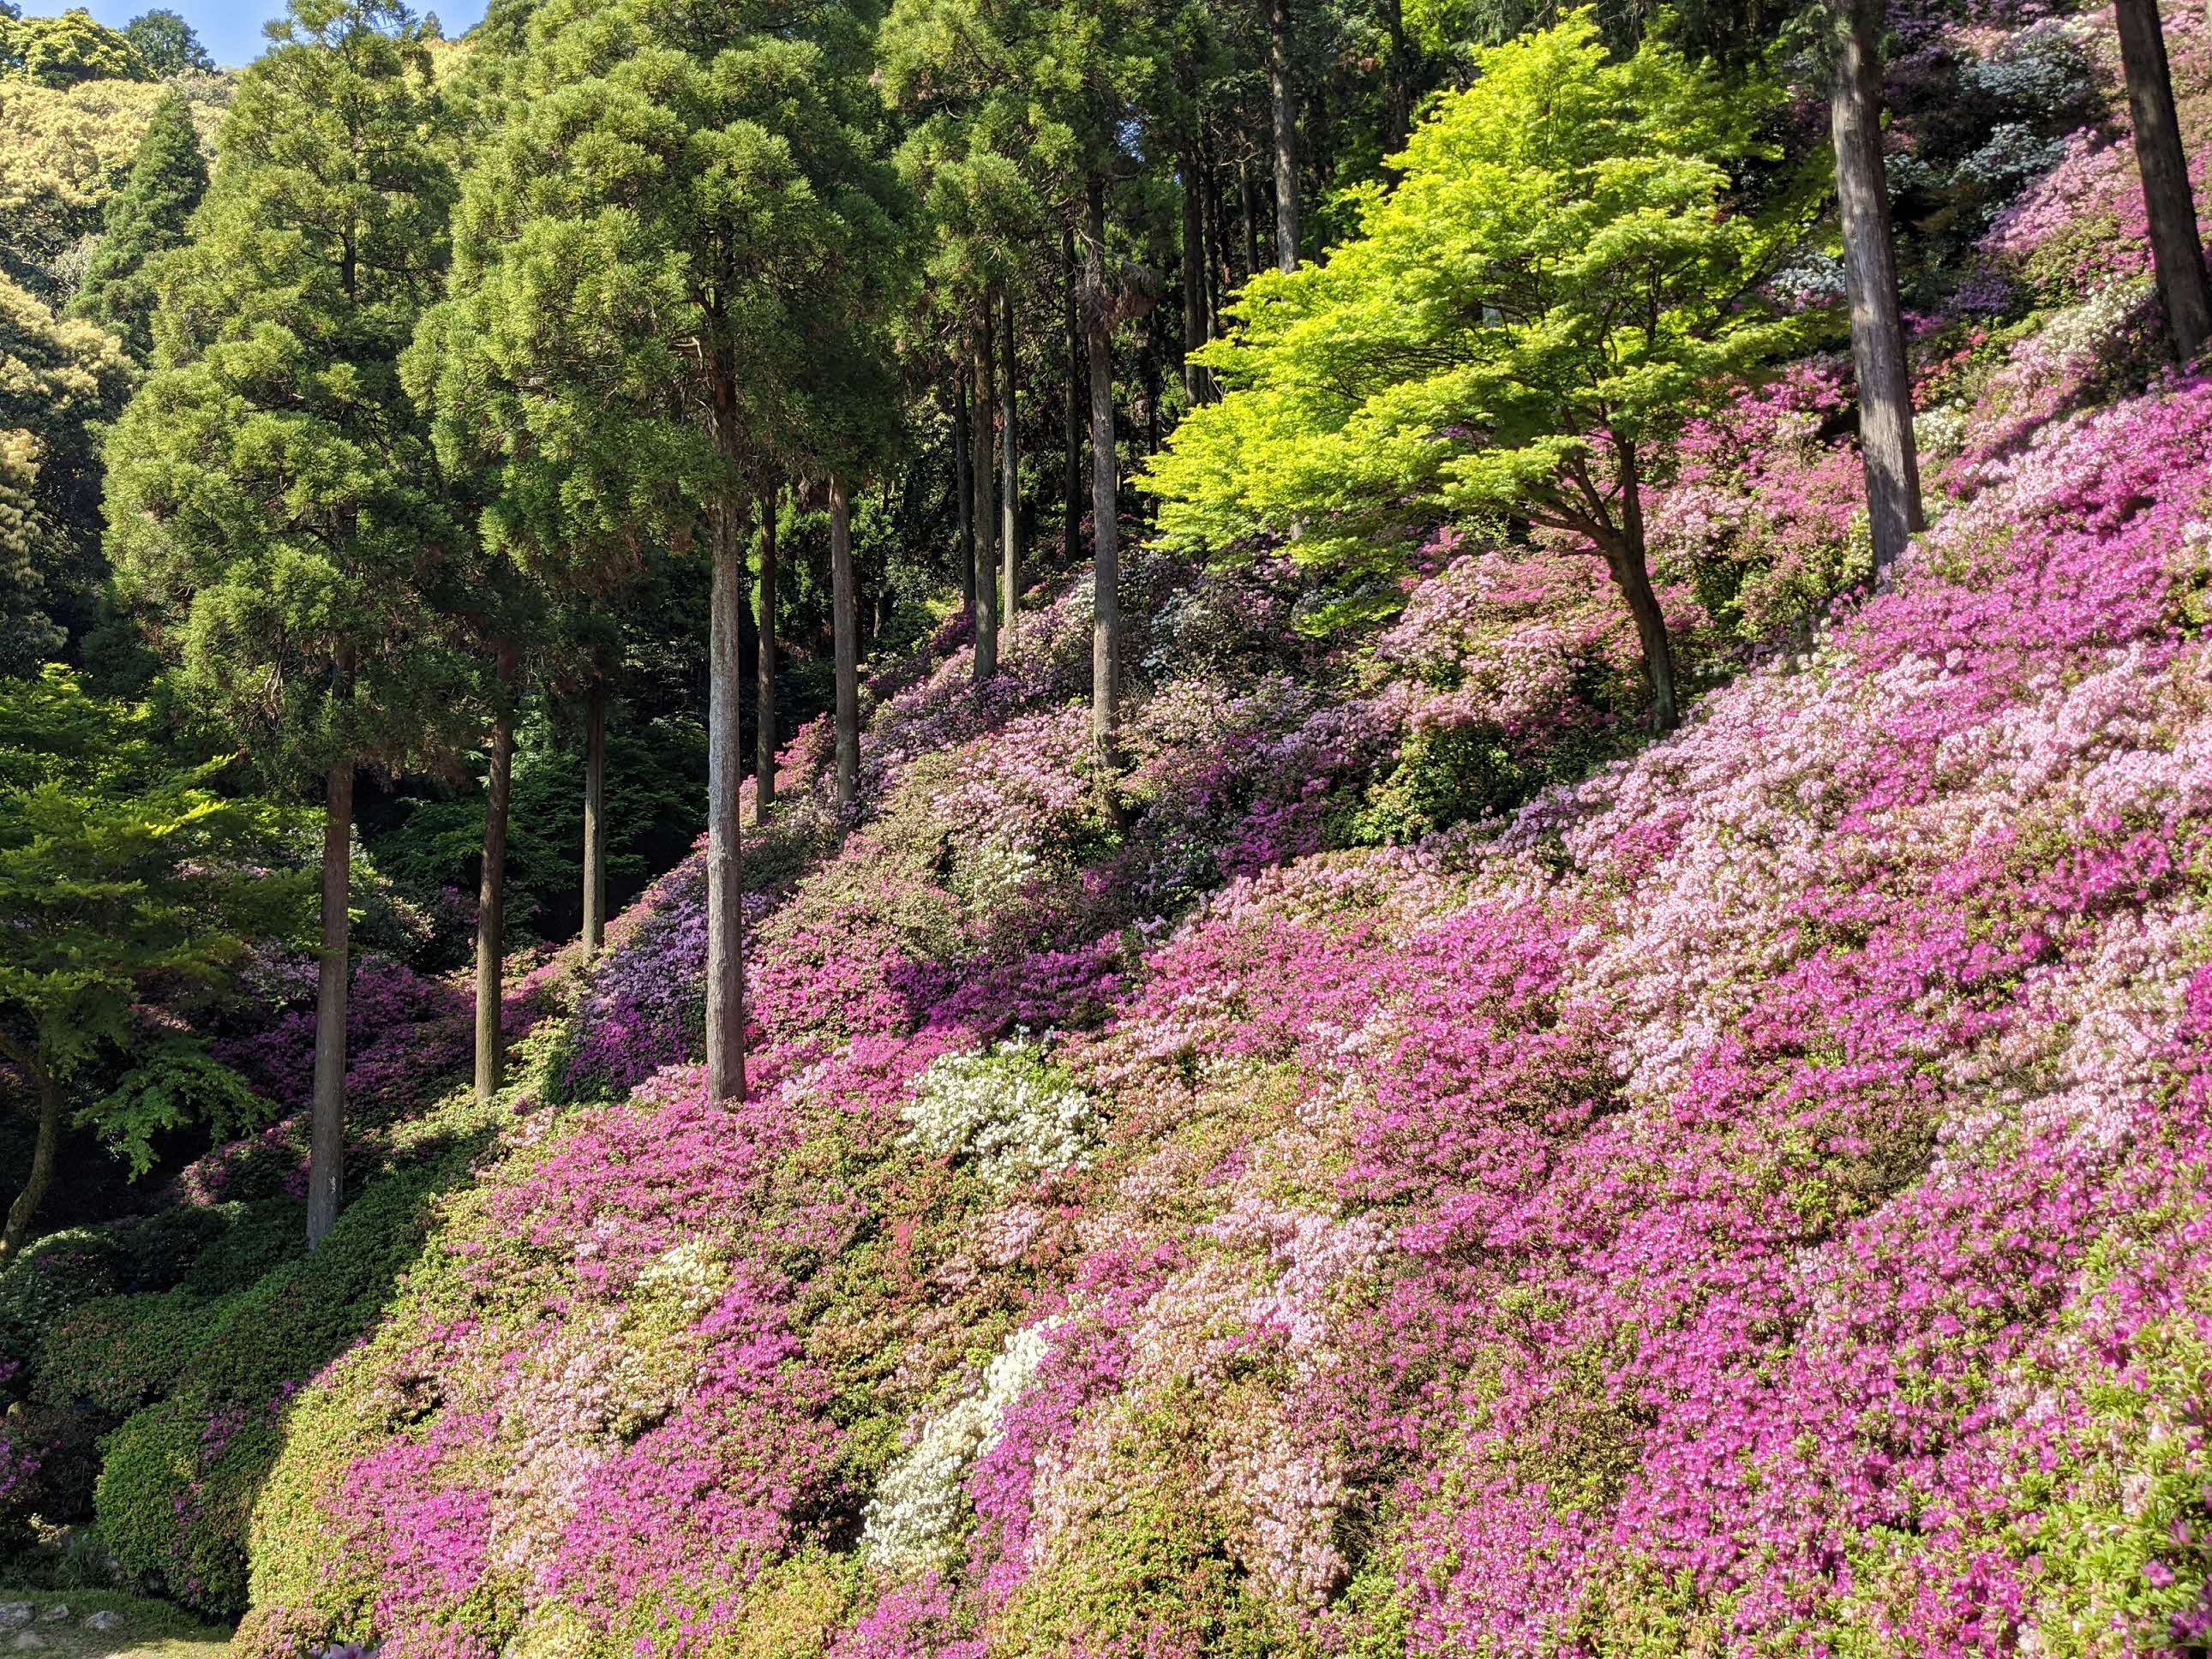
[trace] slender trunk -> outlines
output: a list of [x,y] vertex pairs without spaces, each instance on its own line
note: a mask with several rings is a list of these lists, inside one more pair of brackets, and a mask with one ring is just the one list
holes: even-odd
[[1083,503],[1082,432],[1086,375],[1077,301],[1079,277],[1072,224],[1063,224],[1061,247],[1065,283],[1064,312],[1066,356],[1066,372],[1064,404],[1063,556],[1072,561],[1080,545]]
[[[741,740],[739,635],[744,610],[740,507],[729,483],[711,510],[710,661],[706,1047],[709,1098],[714,1101],[745,1099],[740,787],[744,769]],[[726,465],[735,471],[737,440],[733,368],[725,359],[715,363],[715,436]]]
[[1203,161],[1205,225],[1204,233],[1207,249],[1206,295],[1206,338],[1218,337],[1221,331],[1222,307],[1231,278],[1231,263],[1220,168],[1210,156]]
[[1017,380],[1014,311],[1010,290],[1001,288],[1000,297],[1004,356],[1000,386],[1000,465],[1002,592],[1000,616],[1001,651],[1010,656],[1013,648],[1018,605],[1020,549],[1018,459],[1017,433]]
[[856,799],[859,757],[859,702],[857,676],[858,599],[854,579],[848,496],[843,481],[834,475],[829,482],[835,672],[835,754],[836,803],[841,809],[850,808]]
[[976,573],[974,594],[975,625],[974,678],[979,684],[996,676],[998,649],[995,597],[997,558],[994,458],[992,431],[995,398],[991,296],[988,292],[970,323],[971,356],[975,380],[971,418],[970,450],[974,483],[974,518],[976,537]]
[[62,1134],[64,1097],[60,1081],[28,1059],[13,1051],[9,1054],[35,1088],[39,1100],[38,1123],[32,1162],[23,1188],[9,1206],[3,1231],[0,1231],[0,1267],[13,1261],[29,1240],[30,1229],[53,1179]]
[[778,573],[776,538],[780,490],[764,493],[763,500],[760,567],[758,574],[756,721],[756,823],[764,823],[774,799],[778,741],[775,702],[776,645],[775,591]]
[[960,575],[963,606],[972,609],[975,601],[976,553],[974,508],[974,482],[969,436],[970,419],[967,366],[957,364],[955,370],[955,398],[954,439],[957,505],[958,519]]
[[1287,272],[1296,270],[1299,256],[1299,209],[1295,132],[1295,112],[1291,76],[1289,0],[1268,0],[1267,63],[1272,113],[1276,241],[1279,270]]
[[1638,630],[1650,702],[1650,719],[1652,731],[1662,733],[1676,728],[1680,717],[1671,645],[1662,612],[1650,580],[1638,453],[1633,443],[1615,440],[1620,465],[1621,534],[1607,555],[1611,571],[1624,596]]
[[[1385,156],[1395,155],[1403,149],[1410,134],[1412,104],[1411,53],[1404,27],[1402,0],[1383,0],[1382,11],[1388,40],[1388,54],[1385,67]],[[1386,167],[1386,176],[1395,181],[1397,170]]]
[[354,765],[349,757],[330,768],[326,781],[326,807],[322,865],[322,911],[312,1099],[307,1228],[310,1249],[318,1244],[336,1223],[342,1195],[349,979],[350,843],[354,787]]
[[1243,277],[1248,280],[1260,267],[1258,217],[1255,210],[1255,187],[1248,162],[1240,161],[1238,170],[1238,196],[1244,252]]
[[501,1085],[503,1067],[502,1002],[503,999],[504,896],[515,722],[508,698],[510,671],[503,663],[501,685],[501,708],[495,716],[486,787],[485,817],[481,859],[476,962],[475,1095],[480,1103],[490,1101]]
[[2158,289],[2178,359],[2185,363],[2194,359],[2212,333],[2212,301],[2182,137],[2178,125],[2158,0],[2116,0],[2115,10]]
[[1083,315],[1086,344],[1091,431],[1094,535],[1094,614],[1091,734],[1108,773],[1118,767],[1118,698],[1121,643],[1118,604],[1117,481],[1112,386],[1113,369],[1103,249],[1105,234],[1103,181],[1094,175],[1087,183]]
[[588,692],[584,810],[583,882],[583,947],[586,962],[594,957],[604,946],[607,896],[605,817],[605,781],[606,688],[604,681],[595,677]]
[[1838,49],[1832,93],[1832,121],[1853,353],[1861,404],[1860,422],[1877,584],[1882,585],[1912,533],[1924,527],[1906,357],[1882,149],[1877,0],[1834,0],[1840,9]]
[[1148,457],[1158,452],[1160,442],[1160,404],[1162,384],[1161,351],[1158,344],[1156,319],[1148,316],[1140,362],[1140,375],[1146,412],[1146,439],[1144,454]]
[[1206,251],[1203,207],[1197,148],[1194,142],[1185,149],[1181,163],[1183,179],[1182,213],[1182,270],[1183,379],[1187,398],[1193,408],[1211,398],[1210,375],[1194,358],[1206,339]]

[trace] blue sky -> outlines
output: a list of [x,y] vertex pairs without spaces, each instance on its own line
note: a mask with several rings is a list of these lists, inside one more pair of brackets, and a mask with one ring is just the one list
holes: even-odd
[[[100,22],[118,27],[147,9],[163,5],[184,16],[219,64],[240,67],[258,55],[265,43],[262,23],[283,13],[286,0],[21,0],[25,15],[52,15],[80,5]],[[480,19],[484,0],[409,0],[416,10],[434,12],[447,36],[457,35]]]

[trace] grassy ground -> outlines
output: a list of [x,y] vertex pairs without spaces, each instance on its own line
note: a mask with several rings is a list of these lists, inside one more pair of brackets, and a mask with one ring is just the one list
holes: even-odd
[[[19,1590],[0,1583],[0,1608],[18,1602],[28,1602],[37,1612],[29,1626],[0,1626],[0,1659],[18,1652],[36,1653],[52,1659],[218,1659],[228,1651],[228,1632],[198,1625],[171,1605],[116,1592],[91,1590],[64,1592]],[[120,1626],[105,1632],[86,1628],[87,1615],[110,1610],[122,1617]],[[69,1610],[65,1620],[44,1617],[50,1609],[64,1607]],[[24,1638],[35,1637],[35,1646]]]

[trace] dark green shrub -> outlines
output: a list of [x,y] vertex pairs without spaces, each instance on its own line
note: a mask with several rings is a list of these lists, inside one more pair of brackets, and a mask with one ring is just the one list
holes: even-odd
[[34,1361],[47,1331],[87,1303],[115,1294],[127,1286],[129,1258],[112,1232],[86,1228],[57,1232],[32,1242],[0,1274],[0,1355],[24,1367]]
[[49,1332],[33,1382],[37,1399],[55,1406],[82,1405],[116,1416],[127,1415],[172,1391],[210,1337],[217,1305],[185,1290],[112,1297],[87,1304]]
[[210,1207],[226,1217],[227,1228],[201,1250],[180,1281],[187,1288],[205,1296],[220,1296],[246,1288],[284,1261],[305,1254],[305,1207],[302,1200],[280,1197],[248,1202],[234,1202]]
[[169,1290],[180,1283],[193,1262],[206,1249],[223,1238],[237,1222],[240,1206],[171,1205],[114,1225],[114,1238],[125,1262],[125,1288],[137,1292]]
[[245,1290],[221,1302],[185,1380],[201,1386],[216,1402],[252,1404],[266,1400],[284,1384],[300,1382],[328,1361],[377,1316],[390,1298],[398,1276],[419,1253],[428,1224],[430,1201],[440,1184],[434,1169],[387,1176],[374,1183],[343,1212],[338,1224],[312,1255],[287,1260]]
[[[255,1499],[282,1446],[283,1413],[294,1390],[369,1326],[394,1297],[398,1279],[422,1250],[436,1194],[450,1182],[471,1150],[464,1142],[415,1169],[376,1179],[342,1214],[337,1224],[313,1253],[285,1259],[244,1289],[210,1302],[180,1291],[175,1304],[197,1304],[201,1326],[173,1383],[179,1391],[132,1416],[106,1440],[96,1489],[96,1515],[102,1534],[134,1579],[197,1610],[233,1617],[246,1605],[248,1527]],[[275,1225],[245,1206],[231,1237]]]
[[13,1526],[34,1513],[49,1522],[70,1522],[89,1518],[94,1480],[100,1467],[100,1436],[112,1424],[112,1418],[74,1407],[20,1402],[9,1408],[3,1431],[12,1457],[36,1466],[27,1481],[10,1487],[0,1500],[0,1519]]

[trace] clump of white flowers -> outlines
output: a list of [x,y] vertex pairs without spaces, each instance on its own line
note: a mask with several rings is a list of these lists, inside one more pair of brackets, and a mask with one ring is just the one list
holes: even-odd
[[987,1182],[1001,1188],[1088,1164],[1097,1141],[1097,1116],[1091,1099],[1046,1060],[1039,1045],[1017,1038],[984,1054],[942,1055],[918,1078],[914,1098],[901,1113],[910,1125],[904,1143],[937,1156],[967,1158]]
[[1030,1382],[1048,1351],[1051,1322],[1013,1332],[986,1367],[980,1387],[928,1421],[908,1452],[890,1468],[866,1510],[863,1547],[872,1563],[897,1573],[913,1572],[948,1561],[963,1526],[967,1506],[963,1486],[969,1469],[1001,1438],[1005,1413]]

